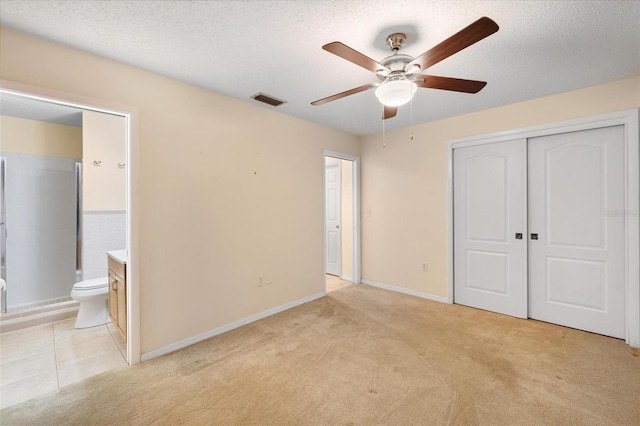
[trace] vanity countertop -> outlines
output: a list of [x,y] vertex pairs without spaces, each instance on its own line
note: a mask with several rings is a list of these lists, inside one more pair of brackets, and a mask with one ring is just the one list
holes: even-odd
[[111,257],[120,263],[125,264],[127,263],[128,256],[127,251],[126,249],[120,249],[122,250],[117,250],[107,251],[107,255]]

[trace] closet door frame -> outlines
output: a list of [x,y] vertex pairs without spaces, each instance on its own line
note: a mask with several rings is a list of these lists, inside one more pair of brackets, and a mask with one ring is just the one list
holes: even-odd
[[552,123],[452,140],[447,143],[447,217],[448,239],[448,303],[454,303],[454,241],[453,216],[454,212],[453,199],[453,150],[464,147],[501,142],[523,138],[527,139],[535,137],[621,125],[624,127],[625,211],[619,213],[624,216],[625,222],[625,341],[629,346],[640,347],[640,178],[639,131],[640,109],[629,110]]

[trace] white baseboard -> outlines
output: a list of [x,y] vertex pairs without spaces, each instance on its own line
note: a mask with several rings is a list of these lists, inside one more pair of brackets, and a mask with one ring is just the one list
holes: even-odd
[[323,292],[277,307],[241,320],[183,340],[154,350],[145,353],[141,355],[141,363],[152,359],[175,351],[199,342],[256,321],[287,310],[312,301],[325,296],[325,293]]
[[371,286],[400,293],[406,294],[426,299],[443,303],[452,303],[445,297],[443,297],[404,288],[391,285],[368,280],[362,279],[361,283]]
[[341,277],[340,275],[340,279],[347,281],[348,281],[352,282],[353,280],[352,281],[352,276],[342,275]]

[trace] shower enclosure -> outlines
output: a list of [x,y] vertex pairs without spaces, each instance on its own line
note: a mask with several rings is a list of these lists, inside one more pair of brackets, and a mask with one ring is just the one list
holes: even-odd
[[81,162],[77,159],[25,154],[2,153],[0,160],[0,242],[1,277],[6,281],[6,292],[2,298],[2,312],[17,311],[69,299],[72,286],[81,276]]

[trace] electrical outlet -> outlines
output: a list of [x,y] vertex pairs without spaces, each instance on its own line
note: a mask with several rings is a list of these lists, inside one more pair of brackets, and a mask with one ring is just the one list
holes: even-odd
[[265,283],[266,280],[265,279],[263,276],[260,276],[258,279],[257,287],[258,285],[258,287],[262,287]]
[[422,262],[421,267],[422,265],[422,271],[428,271],[428,264],[425,260],[425,262]]

